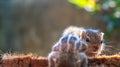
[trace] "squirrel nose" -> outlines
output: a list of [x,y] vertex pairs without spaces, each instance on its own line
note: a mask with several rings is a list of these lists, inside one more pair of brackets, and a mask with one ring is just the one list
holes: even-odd
[[93,51],[97,51],[99,48],[99,46],[97,45],[95,46],[93,46]]

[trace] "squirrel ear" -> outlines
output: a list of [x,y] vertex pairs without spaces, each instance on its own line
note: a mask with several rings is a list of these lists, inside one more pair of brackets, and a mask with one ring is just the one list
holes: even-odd
[[96,34],[99,34],[97,35],[103,37],[104,35],[104,33],[102,32]]
[[103,39],[104,33],[102,32],[100,33],[101,37],[101,41]]
[[102,38],[104,35],[104,33],[102,31],[101,34]]
[[82,40],[85,39],[86,35],[86,32],[84,31],[82,31],[81,38]]

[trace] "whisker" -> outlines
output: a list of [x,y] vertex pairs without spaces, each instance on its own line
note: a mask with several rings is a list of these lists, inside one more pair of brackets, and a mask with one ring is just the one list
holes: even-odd
[[109,45],[106,45],[106,47],[111,48],[115,50],[116,50],[120,51],[120,49],[114,47]]
[[111,42],[105,42],[105,44],[112,44],[116,42],[113,41],[109,41]]

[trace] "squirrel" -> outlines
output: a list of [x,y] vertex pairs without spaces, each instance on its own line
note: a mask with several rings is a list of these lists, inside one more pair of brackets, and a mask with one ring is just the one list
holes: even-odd
[[[100,55],[101,51],[102,51],[104,46],[103,39],[104,33],[98,30],[94,29],[86,29],[81,27],[71,26],[67,28],[66,28],[63,33],[62,36],[58,42],[52,47],[52,51],[49,55],[48,57],[49,63],[49,67],[59,67],[59,65],[63,62],[61,61],[66,61],[67,63],[68,64],[72,66],[71,67],[77,67],[75,66],[82,67],[87,67],[88,62],[87,61],[87,57],[92,57]],[[73,39],[71,43],[70,36],[75,36],[77,39],[78,41],[79,39],[80,43],[79,45],[83,45],[85,47],[79,46],[77,46],[76,43],[73,42],[77,42],[75,39],[76,38],[71,38]],[[63,67],[70,67],[70,66],[60,66]],[[60,59],[59,62],[58,64],[58,59]],[[73,46],[72,42],[73,43],[75,44]],[[80,50],[78,49],[79,47],[80,49]],[[84,60],[85,64],[83,62]],[[68,42],[69,40],[69,44]],[[76,62],[75,60],[76,58]],[[72,59],[69,59],[70,58]]]
[[61,37],[57,43],[53,46],[52,51],[48,56],[49,67],[87,67],[88,63],[87,65],[88,62],[87,57],[85,53],[85,50],[86,52],[88,48],[87,44],[80,40],[78,36],[70,34],[71,35],[65,35]]
[[[82,27],[71,26],[67,28],[66,28],[63,33],[62,35],[64,36],[67,35],[71,34],[79,37],[79,39],[87,43],[88,45],[88,50],[86,52],[87,56],[91,57],[100,55],[102,50],[104,49],[104,42],[103,41],[104,33],[98,30],[94,29],[86,29]],[[59,44],[57,43],[52,47],[52,51],[58,51],[59,49]]]
[[104,49],[104,42],[103,41],[104,33],[98,30],[94,29],[88,29],[81,27],[71,26],[67,28],[66,28],[63,33],[63,35],[66,35],[71,34],[79,36],[80,39],[88,44],[88,50],[86,52],[87,56],[91,57],[100,55],[102,50]]

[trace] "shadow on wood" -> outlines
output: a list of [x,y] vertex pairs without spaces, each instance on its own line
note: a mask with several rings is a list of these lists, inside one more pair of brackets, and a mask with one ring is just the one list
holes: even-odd
[[[48,67],[48,61],[46,57],[40,57],[36,55],[30,54],[26,55],[22,54],[12,54],[14,55],[10,54],[4,54],[2,57],[2,59],[0,63],[0,67]],[[89,59],[89,64],[87,64],[91,67],[120,67],[120,55],[114,55],[108,56],[102,55],[104,56],[92,57],[91,58],[89,57],[88,61]]]

